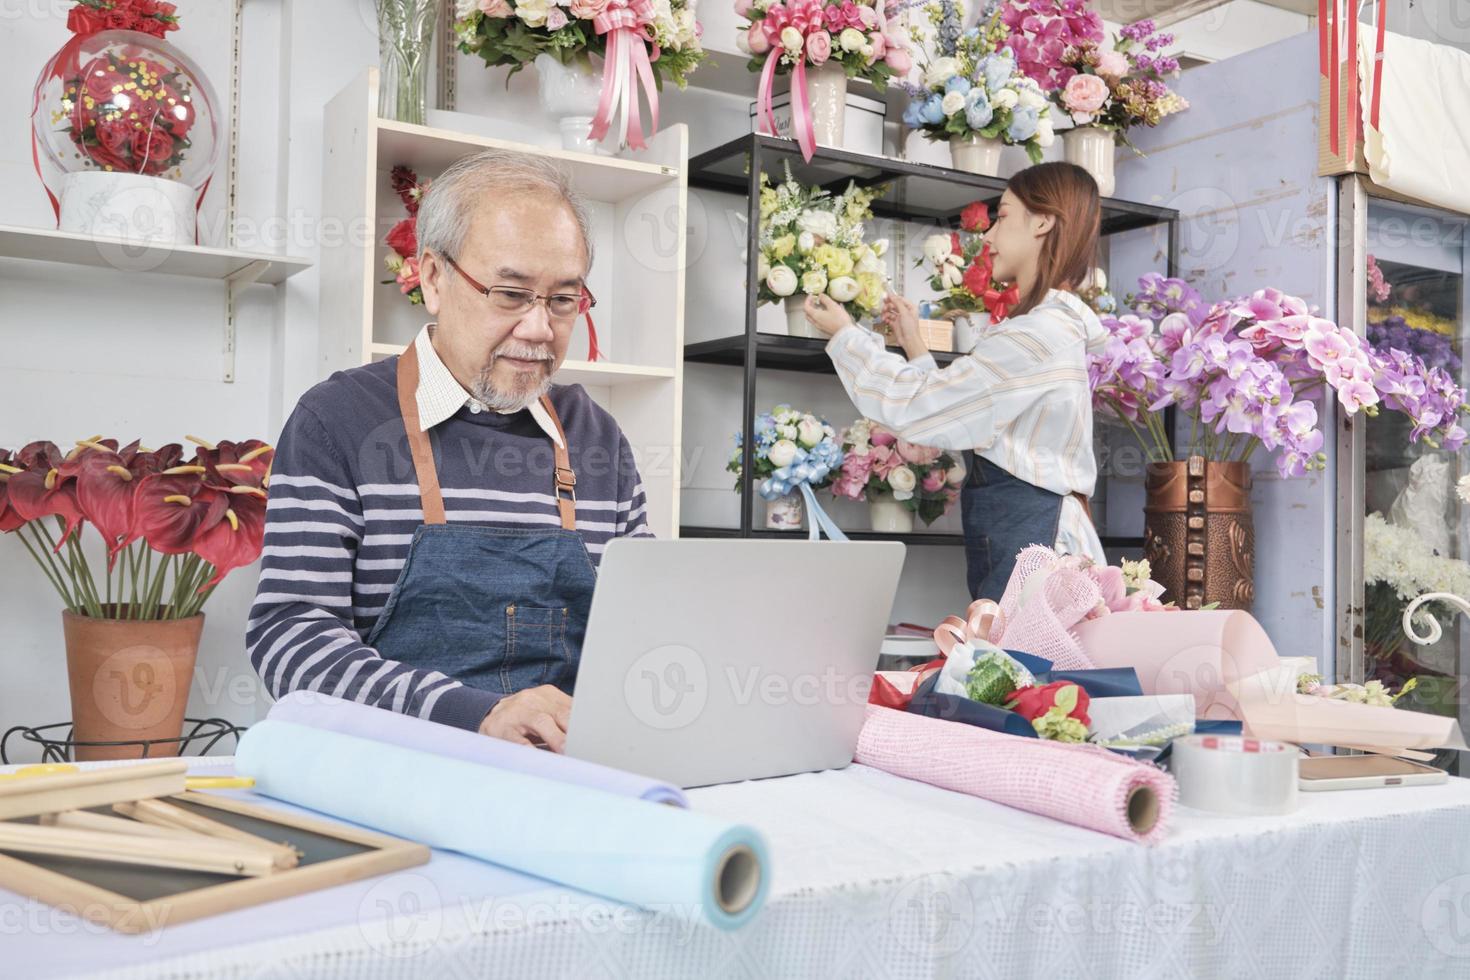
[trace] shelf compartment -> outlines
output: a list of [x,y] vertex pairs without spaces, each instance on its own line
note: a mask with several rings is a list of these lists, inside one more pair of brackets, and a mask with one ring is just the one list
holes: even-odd
[[[796,337],[774,334],[758,333],[756,355],[759,368],[833,374],[834,368],[826,352],[826,341],[814,338]],[[684,359],[686,363],[703,363],[730,366],[744,366],[746,357],[746,345],[744,336],[733,336],[686,345]],[[944,366],[963,356],[952,352],[932,351],[937,364]],[[893,352],[903,354],[898,348],[889,348]]]
[[[774,182],[784,178],[784,165],[789,164],[794,178],[804,184],[820,186],[837,193],[846,188],[850,179],[861,186],[888,184],[887,192],[871,204],[875,215],[902,220],[948,223],[956,219],[963,208],[977,199],[995,205],[1006,186],[1006,180],[936,166],[818,146],[810,163],[804,160],[795,141],[758,134],[747,134],[690,159],[689,185],[696,187],[745,195],[748,189],[748,168],[753,149],[759,144],[764,168]],[[1104,197],[1101,202],[1101,232],[1105,235],[1165,224],[1177,218],[1178,211]]]
[[[459,159],[485,149],[503,149],[550,159],[563,167],[580,193],[593,200],[615,203],[657,190],[680,173],[675,167],[623,158],[593,155],[518,143],[472,133],[405,123],[378,117],[374,123],[377,134],[377,158],[381,167],[403,164],[423,174],[437,174]],[[465,125],[473,126],[475,119],[465,116]],[[438,118],[462,114],[438,113]]]
[[47,229],[0,225],[0,257],[72,264],[127,272],[172,275],[219,281],[249,278],[253,266],[262,263],[254,282],[275,285],[311,267],[313,263],[309,259],[188,244],[142,244],[121,239]]

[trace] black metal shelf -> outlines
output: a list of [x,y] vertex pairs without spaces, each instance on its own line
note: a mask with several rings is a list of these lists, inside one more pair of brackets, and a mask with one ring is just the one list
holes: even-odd
[[[694,187],[746,194],[754,159],[762,170],[778,183],[784,177],[784,168],[789,163],[793,177],[804,184],[823,187],[839,194],[851,180],[861,186],[888,185],[884,194],[872,202],[875,215],[903,220],[947,222],[957,219],[964,207],[979,199],[994,205],[1006,187],[1006,180],[920,163],[818,146],[810,162],[803,159],[795,141],[761,134],[747,134],[690,159],[689,184]],[[1105,197],[1101,202],[1101,232],[1105,235],[1170,223],[1179,218],[1176,210]]]
[[[777,182],[784,179],[787,165],[796,181],[840,193],[851,181],[866,187],[883,186],[883,193],[872,202],[874,214],[894,219],[956,227],[961,210],[977,200],[995,203],[1005,189],[1006,180],[929,165],[819,146],[810,161],[804,160],[795,141],[750,133],[690,159],[688,183],[693,187],[735,193],[745,197],[747,271],[744,333],[686,345],[684,361],[742,368],[741,430],[743,434],[740,523],[738,528],[687,526],[680,531],[687,536],[780,538],[797,534],[756,527],[752,453],[759,369],[833,374],[823,340],[757,332],[758,287],[754,272],[759,250],[759,192],[762,173]],[[1176,274],[1178,210],[1104,198],[1101,204],[1101,232],[1105,235],[1163,225],[1167,227],[1166,273]],[[934,532],[899,535],[860,531],[851,533],[856,540],[898,540],[917,545],[962,544],[962,534]],[[938,365],[947,365],[963,354],[932,352]],[[1142,540],[1118,538],[1114,547],[1139,548]]]
[[[951,532],[930,532],[918,531],[902,533],[842,529],[848,538],[855,541],[898,541],[908,545],[930,546],[935,545],[963,546],[963,535]],[[743,537],[769,539],[806,540],[809,533],[806,529],[794,530],[775,530],[763,528],[754,528],[744,533],[737,527],[693,526],[680,526],[680,538],[739,538]]]
[[[826,352],[826,341],[820,339],[758,333],[756,340],[756,358],[759,367],[766,369],[811,372],[836,373]],[[747,353],[746,338],[741,335],[686,345],[684,361],[730,366],[744,366]],[[961,356],[950,352],[934,351],[932,355],[941,367]],[[903,353],[899,348],[889,348],[898,353]]]

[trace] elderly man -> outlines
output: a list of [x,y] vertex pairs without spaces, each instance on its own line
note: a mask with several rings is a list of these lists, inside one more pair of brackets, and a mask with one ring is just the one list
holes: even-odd
[[418,212],[418,238],[425,307],[435,317],[400,356],[336,373],[304,394],[284,428],[275,457],[259,585],[246,634],[251,660],[274,697],[299,689],[337,696],[520,742],[562,749],[598,557],[612,536],[647,536],[644,495],[628,443],[611,417],[578,386],[551,385],[577,321],[595,302],[585,283],[592,258],[587,213],[562,174],[546,161],[490,150],[460,161],[434,181]]

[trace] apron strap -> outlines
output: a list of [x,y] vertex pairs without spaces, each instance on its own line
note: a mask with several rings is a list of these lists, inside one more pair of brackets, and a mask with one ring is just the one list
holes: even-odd
[[410,343],[400,355],[397,368],[397,392],[400,409],[404,422],[419,490],[425,524],[446,524],[444,503],[428,435],[421,427],[416,395],[419,381],[419,369],[416,343]]
[[559,443],[554,445],[555,459],[555,490],[561,521],[562,529],[576,531],[576,498],[575,493],[576,477],[570,463],[566,437],[558,414],[548,395],[542,395],[540,402],[554,426],[559,437]]

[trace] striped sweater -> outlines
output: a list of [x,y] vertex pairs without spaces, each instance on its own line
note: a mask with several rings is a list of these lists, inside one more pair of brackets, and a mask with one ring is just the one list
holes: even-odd
[[[303,395],[279,438],[271,477],[259,584],[246,631],[250,660],[274,698],[296,690],[310,690],[474,730],[497,700],[497,694],[470,688],[443,674],[386,659],[364,642],[390,596],[423,515],[395,386],[396,357],[332,375]],[[507,415],[465,407],[430,431],[448,521],[485,525],[560,527],[553,486],[553,444],[527,410]],[[580,386],[554,386],[549,394],[565,429],[571,464],[577,475],[577,528],[595,565],[609,540],[619,536],[652,536],[646,525],[644,493],[629,444],[614,421]]]

